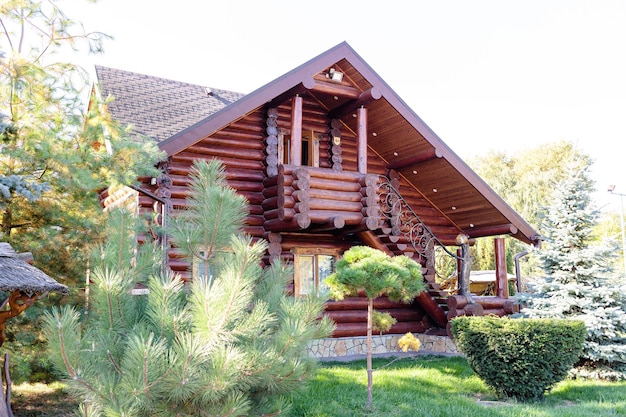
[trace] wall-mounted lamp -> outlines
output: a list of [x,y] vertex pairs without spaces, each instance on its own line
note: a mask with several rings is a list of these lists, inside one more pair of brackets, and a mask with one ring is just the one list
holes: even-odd
[[337,71],[333,68],[332,67],[329,71],[328,76],[329,79],[334,82],[338,82],[338,83],[342,81],[344,74],[341,72]]

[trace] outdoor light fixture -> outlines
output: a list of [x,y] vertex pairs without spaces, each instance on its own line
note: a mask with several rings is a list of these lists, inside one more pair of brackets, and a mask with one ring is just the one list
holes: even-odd
[[338,83],[342,81],[344,74],[341,72],[337,71],[333,68],[332,67],[329,71],[328,77],[333,81]]

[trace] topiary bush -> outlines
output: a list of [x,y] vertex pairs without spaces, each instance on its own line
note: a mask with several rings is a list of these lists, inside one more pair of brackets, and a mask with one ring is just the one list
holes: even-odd
[[568,372],[580,357],[587,330],[582,321],[551,319],[512,319],[489,316],[479,317],[461,316],[451,320],[451,330],[458,348],[466,355],[469,365],[487,385],[494,389],[500,398],[513,398],[520,401],[534,401],[543,398],[544,393],[557,383],[565,378]]

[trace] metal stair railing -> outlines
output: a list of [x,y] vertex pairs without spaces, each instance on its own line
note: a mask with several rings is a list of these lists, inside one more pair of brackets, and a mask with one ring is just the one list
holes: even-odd
[[426,224],[417,215],[395,187],[391,184],[391,180],[385,176],[379,175],[378,192],[380,199],[380,212],[388,220],[391,227],[391,234],[405,236],[414,250],[424,262],[426,267],[431,270],[442,280],[457,272],[457,261],[466,262],[468,261],[452,252],[437,238]]

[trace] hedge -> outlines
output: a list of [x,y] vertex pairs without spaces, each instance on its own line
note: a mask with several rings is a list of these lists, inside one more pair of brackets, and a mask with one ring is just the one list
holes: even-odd
[[451,330],[458,348],[466,355],[469,365],[485,383],[494,389],[500,398],[512,398],[522,401],[533,401],[543,398],[544,393],[566,377],[568,372],[580,357],[586,335],[586,328],[582,321],[555,319],[531,319],[521,318],[513,319],[488,316],[482,317],[461,316],[451,320]]

